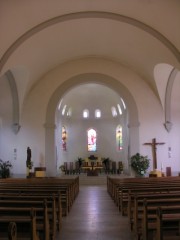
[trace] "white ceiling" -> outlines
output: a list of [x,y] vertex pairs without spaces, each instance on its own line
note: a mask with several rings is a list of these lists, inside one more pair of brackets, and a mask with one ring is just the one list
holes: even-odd
[[0,0],[0,25],[1,33],[0,56],[0,77],[9,69],[14,73],[15,78],[22,84],[21,95],[25,95],[42,76],[60,64],[77,59],[89,57],[93,57],[110,59],[118,62],[139,74],[149,85],[156,92],[156,85],[154,79],[154,67],[160,63],[167,63],[180,69],[180,0],[90,0],[31,0]]
[[117,116],[120,116],[117,105],[118,103],[121,108],[123,114],[125,111],[122,103],[121,98],[119,95],[109,88],[105,86],[93,83],[88,83],[90,84],[86,84],[78,85],[80,86],[74,88],[67,93],[60,102],[59,113],[61,117],[62,115],[62,111],[65,105],[66,105],[65,117],[66,115],[67,117],[67,113],[70,108],[72,110],[72,114],[71,118],[82,118],[83,114],[83,112],[86,108],[89,112],[89,119],[94,119],[95,117],[95,112],[98,108],[101,112],[101,118],[113,118],[111,108],[114,107],[116,108]]

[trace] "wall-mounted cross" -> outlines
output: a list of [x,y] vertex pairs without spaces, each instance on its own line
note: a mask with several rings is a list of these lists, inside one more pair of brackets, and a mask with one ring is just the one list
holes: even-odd
[[156,152],[157,148],[155,147],[158,145],[162,145],[166,143],[160,143],[156,142],[156,138],[153,138],[152,141],[152,143],[144,143],[144,145],[150,145],[152,148],[153,164],[153,170],[156,169],[157,169],[157,159]]

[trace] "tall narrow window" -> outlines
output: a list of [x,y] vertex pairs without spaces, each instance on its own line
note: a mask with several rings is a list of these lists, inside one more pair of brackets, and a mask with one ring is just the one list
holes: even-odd
[[123,145],[122,132],[122,126],[120,125],[118,125],[116,129],[116,140],[117,150],[120,151],[123,149]]
[[117,104],[118,110],[120,115],[122,115],[122,110],[119,104]]
[[88,118],[89,116],[89,110],[85,109],[83,112],[83,118]]
[[112,116],[115,117],[117,116],[117,112],[115,107],[113,107],[115,106],[111,107]]
[[98,108],[95,112],[95,118],[101,118],[101,112]]
[[63,151],[66,151],[67,149],[67,132],[65,126],[63,126],[62,129],[62,147]]
[[121,101],[123,105],[124,109],[126,109],[126,106],[124,101],[121,97]]
[[63,109],[62,110],[62,115],[64,115],[66,110],[67,105],[64,105]]
[[87,131],[88,145],[88,151],[92,151],[93,152],[97,150],[96,139],[97,141],[97,134],[95,130],[94,129],[90,129]]

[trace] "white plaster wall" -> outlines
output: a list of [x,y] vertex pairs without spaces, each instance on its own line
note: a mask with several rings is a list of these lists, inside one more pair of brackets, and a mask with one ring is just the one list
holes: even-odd
[[[125,166],[126,166],[128,156],[127,155],[128,142],[127,133],[127,125],[125,121],[126,116],[120,118],[108,119],[97,119],[91,120],[79,118],[80,119],[70,119],[60,116],[58,122],[59,122],[57,130],[56,139],[58,152],[58,162],[57,166],[59,167],[61,165],[65,162],[75,162],[79,157],[86,158],[92,154],[99,157],[103,158],[104,157],[108,157],[112,160],[117,162],[119,161],[123,161]],[[87,130],[90,128],[94,128],[97,132],[97,152],[88,152],[87,145]],[[120,123],[123,127],[123,133],[124,147],[122,151],[118,152],[116,148],[116,128]],[[63,125],[66,126],[67,136],[67,151],[63,151],[61,145],[61,128]]]
[[[158,163],[158,168],[160,167],[160,163],[163,162],[169,166],[169,162],[164,161],[168,158],[168,141],[171,141],[173,150],[173,158],[176,162],[172,167],[173,169],[178,168],[179,170],[179,162],[180,156],[178,143],[173,143],[175,135],[179,132],[179,115],[176,117],[174,109],[174,122],[177,122],[174,126],[172,135],[168,134],[163,126],[164,120],[164,113],[158,99],[148,85],[144,83],[142,79],[135,73],[129,70],[117,63],[112,61],[108,61],[104,59],[89,58],[89,59],[78,60],[66,63],[54,69],[41,78],[29,93],[23,105],[21,119],[21,127],[20,132],[14,136],[10,129],[11,108],[6,115],[4,104],[1,100],[0,107],[0,115],[2,119],[0,138],[0,148],[1,152],[0,154],[4,159],[8,159],[13,154],[12,150],[15,146],[18,152],[16,161],[14,161],[14,171],[18,173],[25,172],[26,149],[28,145],[32,150],[32,159],[34,162],[34,166],[39,166],[42,161],[44,164],[45,152],[45,132],[44,127],[47,105],[50,98],[56,88],[68,79],[79,74],[92,72],[102,73],[111,76],[119,81],[127,87],[133,96],[137,104],[140,124],[139,128],[140,144],[139,149],[141,153],[147,155],[152,159],[151,148],[142,144],[146,142],[151,142],[154,137],[156,138],[158,142],[165,142],[166,144],[157,148]],[[2,90],[0,96],[4,102],[4,96],[7,101],[7,105],[11,107],[10,98],[6,99]],[[100,154],[108,155],[108,151],[103,153],[105,144],[100,149]],[[76,147],[73,154],[76,158],[79,155]],[[7,85],[3,85],[3,90],[4,88],[9,92]],[[72,138],[72,145],[76,145]],[[176,137],[175,142],[180,140]],[[86,153],[82,151],[82,156]],[[137,149],[133,149],[134,153]]]
[[[165,131],[162,125],[163,123],[163,115],[162,109],[157,97],[153,93],[150,89],[137,74],[134,73],[123,67],[117,63],[111,61],[101,60],[95,58],[86,59],[74,61],[64,64],[45,75],[39,82],[32,90],[30,94],[24,109],[24,113],[26,117],[26,121],[31,125],[33,121],[33,128],[31,128],[31,134],[37,137],[32,140],[34,145],[38,146],[39,151],[43,152],[44,140],[44,133],[43,124],[45,120],[46,108],[48,101],[50,97],[59,85],[68,79],[79,74],[90,72],[96,72],[106,74],[118,80],[126,86],[130,91],[134,97],[137,102],[139,114],[140,126],[140,152],[147,155],[151,158],[151,150],[141,145],[145,142],[150,141],[155,137],[159,140],[164,141],[166,140],[166,136]],[[68,160],[73,158],[67,154],[67,155]],[[162,154],[162,159],[164,159],[164,148]],[[75,152],[75,158],[79,154]],[[31,139],[30,137],[27,138]]]
[[0,158],[4,161],[10,161],[14,167],[10,170],[12,174],[17,171],[18,167],[18,163],[17,158],[19,154],[19,137],[13,133],[12,128],[12,101],[11,92],[8,80],[7,79],[4,74],[0,79]]
[[171,167],[173,172],[180,172],[180,103],[180,72],[179,72],[176,77],[174,82],[171,99],[171,115],[172,125],[173,123],[172,129],[167,135],[167,147],[169,147],[172,149],[169,151],[167,151],[167,157],[165,162],[166,164],[166,166],[170,166]]

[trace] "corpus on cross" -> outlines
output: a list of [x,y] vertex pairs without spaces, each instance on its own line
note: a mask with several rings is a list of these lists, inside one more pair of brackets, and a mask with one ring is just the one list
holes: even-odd
[[157,169],[157,158],[156,153],[157,147],[155,146],[160,145],[166,144],[162,142],[156,142],[156,138],[153,138],[151,143],[144,143],[144,145],[150,145],[152,148],[153,164],[153,170]]

